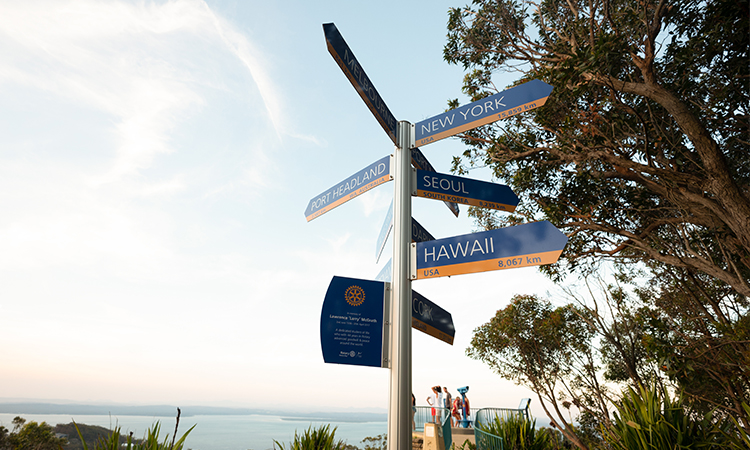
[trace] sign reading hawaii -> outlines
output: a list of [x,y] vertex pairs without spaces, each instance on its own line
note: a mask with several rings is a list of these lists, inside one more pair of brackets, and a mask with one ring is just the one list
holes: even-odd
[[412,244],[412,279],[423,279],[496,270],[551,264],[557,261],[569,238],[548,221],[541,221],[454,237]]
[[352,199],[380,185],[393,179],[390,171],[391,163],[390,165],[391,156],[386,156],[364,168],[311,199],[305,211],[305,215],[308,222]]
[[383,343],[384,307],[386,284],[382,282],[334,276],[328,288],[323,304],[320,323],[321,347],[325,363],[332,363],[379,367],[385,367],[383,359]]
[[551,86],[539,80],[533,80],[477,101],[446,112],[416,123],[415,128],[415,146],[423,146],[468,130],[519,114],[519,113],[543,106],[553,89]]
[[394,144],[396,143],[396,133],[397,121],[364,71],[341,34],[333,23],[322,24],[329,51],[344,73]]

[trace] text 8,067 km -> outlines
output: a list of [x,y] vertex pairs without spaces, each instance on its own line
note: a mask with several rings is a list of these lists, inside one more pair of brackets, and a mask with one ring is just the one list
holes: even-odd
[[503,268],[517,267],[529,265],[537,265],[541,263],[541,257],[533,257],[523,256],[521,257],[517,257],[498,260],[498,267]]

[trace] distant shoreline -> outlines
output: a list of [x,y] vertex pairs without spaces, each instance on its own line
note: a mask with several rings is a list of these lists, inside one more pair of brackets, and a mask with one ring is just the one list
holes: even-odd
[[[100,405],[49,403],[10,402],[0,404],[0,413],[21,415],[26,414],[51,415],[102,415],[125,416],[176,417],[178,407],[170,405],[145,405],[141,406],[119,405]],[[189,417],[211,415],[255,415],[278,416],[287,421],[328,421],[357,423],[372,422],[387,422],[387,413],[357,412],[304,412],[246,408],[195,406],[180,406],[181,417]]]

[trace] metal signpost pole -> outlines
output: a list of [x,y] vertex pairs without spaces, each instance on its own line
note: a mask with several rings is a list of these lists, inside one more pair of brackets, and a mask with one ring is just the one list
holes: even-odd
[[411,405],[412,383],[411,332],[411,294],[410,261],[411,227],[411,154],[410,148],[413,141],[413,124],[401,120],[398,124],[398,136],[394,162],[394,215],[392,299],[390,389],[388,424],[388,450],[411,449]]

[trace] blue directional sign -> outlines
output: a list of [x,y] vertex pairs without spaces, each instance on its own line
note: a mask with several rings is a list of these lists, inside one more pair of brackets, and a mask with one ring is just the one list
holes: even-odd
[[383,359],[383,339],[385,288],[386,284],[382,282],[334,276],[327,290],[322,309],[320,325],[321,347],[325,363],[332,363],[380,367],[385,367]]
[[333,23],[322,24],[329,52],[333,57],[380,124],[386,132],[394,144],[396,144],[396,137],[397,121],[386,105],[340,33]]
[[412,289],[412,328],[416,329],[420,331],[447,343],[453,345],[455,330],[451,314]]
[[[376,246],[376,263],[378,262],[387,241],[387,239],[393,227],[393,203],[392,201],[379,234]],[[411,242],[421,242],[435,239],[416,219],[412,218],[411,237]]]
[[414,191],[416,196],[434,199],[511,212],[514,211],[519,202],[518,198],[509,187],[505,185],[421,170],[417,170],[417,175],[414,179]]
[[392,282],[392,259],[389,259],[388,261],[381,270],[376,277],[376,281]]
[[506,118],[544,105],[553,88],[549,85],[539,80],[533,80],[485,98],[416,123],[415,128],[415,146],[423,146],[468,130]]
[[550,264],[557,261],[568,240],[567,236],[548,221],[543,221],[425,242],[412,244],[412,279],[422,279],[513,268]]
[[311,199],[305,211],[305,215],[308,222],[344,203],[368,191],[369,190],[393,179],[390,172],[390,156],[386,156],[373,163],[315,197]]
[[[421,151],[416,147],[411,149],[411,157],[412,165],[416,168],[421,170],[433,172],[437,172]],[[458,204],[454,202],[445,201],[446,205],[457,218],[459,214]]]

